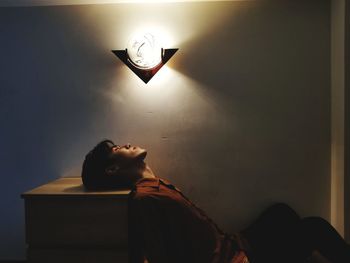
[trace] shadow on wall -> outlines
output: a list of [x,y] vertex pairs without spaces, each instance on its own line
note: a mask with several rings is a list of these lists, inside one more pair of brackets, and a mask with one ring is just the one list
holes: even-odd
[[106,107],[103,96],[99,96],[98,88],[107,86],[106,70],[113,61],[107,56],[102,56],[99,50],[83,31],[87,30],[81,22],[72,21],[78,9],[66,7],[0,8],[0,30],[2,34],[0,46],[2,58],[0,62],[1,73],[0,77],[2,85],[0,98],[1,142],[2,149],[0,158],[3,189],[0,204],[2,214],[0,234],[0,259],[24,258],[24,219],[23,202],[20,198],[20,194],[29,189],[59,177],[63,169],[81,162],[82,152],[86,152],[97,138],[108,136],[107,127],[110,121],[103,118]]

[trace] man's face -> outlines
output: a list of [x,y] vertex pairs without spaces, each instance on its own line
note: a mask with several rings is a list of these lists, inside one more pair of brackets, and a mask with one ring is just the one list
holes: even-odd
[[119,166],[124,167],[140,161],[143,161],[146,156],[147,152],[146,150],[138,146],[133,146],[129,144],[123,145],[125,146],[113,145],[111,147],[111,151],[110,158],[111,158],[116,161]]

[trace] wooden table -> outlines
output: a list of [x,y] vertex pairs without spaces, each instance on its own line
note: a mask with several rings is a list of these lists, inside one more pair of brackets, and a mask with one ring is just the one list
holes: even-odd
[[94,263],[123,263],[128,261],[127,252],[128,234],[127,227],[128,223],[127,214],[127,198],[130,190],[90,192],[84,189],[80,178],[62,178],[22,194],[25,201],[25,213],[26,231],[27,255],[28,263]]

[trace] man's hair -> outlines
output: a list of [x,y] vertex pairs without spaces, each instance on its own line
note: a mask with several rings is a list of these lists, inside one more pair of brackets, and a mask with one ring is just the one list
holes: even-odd
[[82,179],[84,186],[88,189],[94,190],[103,189],[108,189],[118,187],[117,176],[111,176],[107,175],[106,170],[107,167],[112,164],[110,159],[111,149],[112,146],[115,145],[113,141],[106,139],[97,144],[85,157],[83,164],[82,171]]

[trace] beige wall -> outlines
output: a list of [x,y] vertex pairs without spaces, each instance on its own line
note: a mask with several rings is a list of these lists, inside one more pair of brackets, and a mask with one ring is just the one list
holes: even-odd
[[[320,215],[330,220],[331,180],[331,154],[330,1],[311,1],[277,0],[273,1],[248,1],[192,3],[132,4],[15,8],[0,8],[1,39],[0,43],[2,92],[0,107],[3,149],[0,164],[0,174],[14,174],[7,178],[7,188],[0,204],[5,216],[1,225],[0,258],[12,258],[24,254],[23,229],[23,209],[19,193],[60,176],[79,174],[84,155],[102,138],[112,138],[118,143],[131,142],[146,147],[149,151],[147,159],[157,175],[173,182],[201,207],[226,231],[234,232],[247,225],[263,208],[277,201],[287,202],[303,215]],[[110,50],[124,48],[130,35],[141,27],[152,27],[168,36],[166,47],[175,47],[180,49],[166,66],[146,85],[115,57]],[[22,142],[19,150],[13,148],[13,141]],[[19,156],[25,156],[19,166],[15,161]]]
[[332,0],[332,18],[331,22],[332,26],[331,43],[332,71],[331,75],[332,83],[332,177],[331,210],[331,222],[342,235],[344,235],[344,120],[344,106],[345,98],[344,94],[345,80],[345,51],[344,47],[345,41],[345,0]]
[[347,241],[350,242],[350,168],[349,170],[350,160],[349,156],[350,142],[349,134],[350,128],[350,110],[349,106],[350,96],[349,90],[350,90],[349,72],[350,60],[350,52],[349,54],[350,48],[350,36],[349,32],[350,26],[350,6],[348,1],[346,1],[345,4],[346,13],[345,18],[345,78],[345,96],[346,100],[345,105],[345,176],[344,180],[345,190],[345,227],[345,236]]

